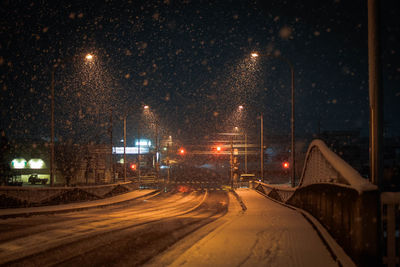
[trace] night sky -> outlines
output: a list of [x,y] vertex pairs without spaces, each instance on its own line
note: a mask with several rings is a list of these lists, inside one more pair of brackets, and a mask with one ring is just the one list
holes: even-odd
[[[55,72],[56,138],[74,137],[81,142],[95,139],[101,141],[107,140],[110,112],[113,108],[114,133],[115,141],[122,137],[122,117],[128,113],[128,132],[136,134],[139,127],[144,133],[151,123],[156,121],[163,133],[191,142],[206,139],[218,132],[228,132],[235,124],[256,133],[259,123],[256,115],[263,112],[266,134],[288,135],[290,131],[290,72],[287,63],[267,56],[279,54],[291,61],[295,70],[296,135],[311,136],[317,133],[319,124],[321,130],[360,130],[364,137],[368,135],[369,106],[368,91],[367,1],[167,1],[96,1],[1,1],[1,55],[0,59],[1,77],[1,128],[9,138],[48,139],[50,135],[50,80],[52,65],[59,63]],[[400,8],[395,1],[382,1],[381,14],[382,76],[385,95],[385,131],[387,136],[400,135],[400,49],[400,23],[398,19]],[[151,105],[152,120],[141,111],[144,104]],[[85,53],[93,53],[96,57],[92,63],[84,62]],[[236,108],[241,104],[245,106],[245,114],[238,115]],[[261,53],[257,59],[249,58],[252,51]]]

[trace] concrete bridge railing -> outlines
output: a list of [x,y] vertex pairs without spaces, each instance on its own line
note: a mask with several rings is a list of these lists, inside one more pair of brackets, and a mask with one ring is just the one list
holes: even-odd
[[379,193],[376,186],[372,184],[366,179],[362,178],[358,172],[332,151],[320,140],[315,140],[309,145],[301,178],[298,186],[294,188],[285,186],[270,185],[255,181],[254,188],[279,201],[302,209],[308,212],[318,219],[355,262],[358,266],[369,266],[380,263],[379,255],[380,243],[378,232],[378,213]]

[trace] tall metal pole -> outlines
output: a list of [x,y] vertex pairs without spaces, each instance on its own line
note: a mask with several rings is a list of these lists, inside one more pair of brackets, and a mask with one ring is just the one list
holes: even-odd
[[295,173],[295,122],[295,95],[294,74],[294,69],[293,64],[286,58],[281,56],[277,56],[274,58],[277,58],[281,60],[286,62],[289,65],[291,73],[291,161],[291,184],[293,188],[295,185],[295,178],[296,180]]
[[292,187],[295,187],[295,136],[295,98],[294,77],[294,69],[292,64],[288,61],[287,61],[289,64],[291,72],[291,167],[292,165],[291,172],[291,183]]
[[169,141],[167,144],[167,156],[166,161],[168,169],[167,177],[167,181],[169,184],[170,180],[170,169],[169,154]]
[[54,111],[55,99],[54,101],[55,93],[54,94],[55,87],[55,66],[53,66],[51,74],[51,137],[50,148],[51,152],[50,167],[50,186],[54,186],[55,170],[55,155],[54,140],[55,135],[54,130],[55,126],[54,119]]
[[158,124],[156,121],[156,141],[155,139],[156,143],[156,160],[155,164],[156,174],[157,183],[158,183],[159,177],[159,156],[160,156],[159,152],[158,131]]
[[383,165],[383,93],[381,87],[379,41],[379,29],[378,25],[379,21],[379,0],[368,0],[368,47],[369,69],[369,87],[370,109],[370,162],[371,182],[376,184],[380,189],[382,185]]
[[246,175],[248,173],[247,164],[247,133],[245,133],[245,171]]
[[263,183],[264,181],[264,161],[263,157],[264,153],[263,133],[263,115],[262,112],[260,117],[261,119],[260,136],[260,170],[260,178]]
[[126,164],[126,119],[127,115],[125,113],[124,120],[124,130],[123,128],[124,134],[124,162],[124,182],[126,182],[127,175]]
[[138,176],[139,186],[141,182],[141,167],[140,169],[141,163],[140,164],[141,160],[141,143],[140,126],[140,122],[138,122],[138,167],[137,165],[138,172]]
[[112,181],[115,182],[115,177],[113,161],[113,111],[114,110],[110,109],[110,143],[111,148],[110,153],[110,166]]
[[231,189],[233,189],[233,137],[231,137],[231,147],[230,162],[230,175],[231,185]]

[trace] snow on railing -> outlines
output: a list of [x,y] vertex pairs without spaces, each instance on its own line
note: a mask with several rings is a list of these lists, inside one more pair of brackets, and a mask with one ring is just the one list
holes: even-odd
[[258,181],[254,181],[254,185],[252,186],[257,189],[255,190],[261,191],[258,189],[262,188],[262,190],[266,195],[279,201],[285,202],[292,196],[296,189],[297,188],[293,188],[288,185],[278,185],[268,184]]
[[341,158],[329,149],[323,141],[318,139],[312,141],[308,149],[301,178],[299,183],[299,187],[318,183],[333,183],[351,187],[357,190],[358,192],[375,190],[378,188],[363,177],[352,167]]

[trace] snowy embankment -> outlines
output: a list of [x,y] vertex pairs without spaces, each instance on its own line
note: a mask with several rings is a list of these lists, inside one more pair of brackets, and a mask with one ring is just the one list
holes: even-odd
[[90,186],[66,187],[20,187],[6,186],[0,187],[0,192],[1,208],[11,208],[33,206],[51,205],[64,203],[85,201],[102,199],[129,192],[138,188],[138,183],[127,182],[125,183]]

